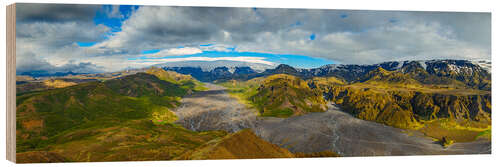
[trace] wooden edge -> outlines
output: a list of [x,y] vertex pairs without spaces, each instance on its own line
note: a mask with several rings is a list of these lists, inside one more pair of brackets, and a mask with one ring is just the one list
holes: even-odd
[[7,125],[6,134],[6,157],[8,161],[16,162],[16,84],[16,22],[16,4],[12,4],[7,6],[6,15],[6,19],[7,23],[6,28],[6,35],[7,39],[6,44],[6,59],[7,85],[6,83],[7,89],[6,96],[7,102],[6,107],[6,120]]

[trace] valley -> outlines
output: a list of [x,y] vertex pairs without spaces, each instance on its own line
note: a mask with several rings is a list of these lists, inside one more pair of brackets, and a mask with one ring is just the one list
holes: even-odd
[[402,62],[389,62],[372,65],[329,65],[313,69],[298,69],[284,64],[258,72],[250,67],[234,67],[231,73],[227,67],[215,67],[210,72],[194,67],[155,67],[103,74],[89,74],[49,77],[35,77],[19,76],[17,84],[17,155],[20,162],[63,162],[192,159],[277,158],[403,155],[491,154],[491,74],[477,65],[466,61],[450,60],[432,60],[425,62],[406,61]]
[[[232,131],[239,129],[250,128],[260,137],[265,140],[288,149],[292,152],[298,152],[311,153],[325,151],[331,151],[343,156],[369,156],[392,155],[407,155],[462,154],[489,153],[491,145],[486,139],[469,143],[457,143],[445,149],[430,138],[417,131],[412,131],[412,135],[407,134],[404,130],[376,123],[355,118],[341,110],[333,104],[329,104],[327,111],[319,113],[311,113],[304,115],[287,118],[259,117],[255,109],[246,108],[237,102],[238,100],[229,96],[224,89],[217,85],[207,84],[210,90],[206,92],[199,92],[183,99],[183,105],[175,111],[179,115],[190,115],[179,117],[179,121],[184,127],[196,131],[203,131],[221,129]],[[196,122],[201,124],[193,126]]]

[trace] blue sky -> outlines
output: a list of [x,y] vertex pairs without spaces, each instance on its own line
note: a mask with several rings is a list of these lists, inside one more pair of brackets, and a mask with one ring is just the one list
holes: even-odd
[[140,6],[132,5],[120,5],[117,12],[120,12],[118,13],[113,13],[116,14],[121,14],[116,16],[109,14],[113,12],[113,6],[111,5],[102,5],[102,10],[97,11],[96,14],[95,18],[93,19],[95,24],[103,24],[111,28],[111,32],[117,32],[121,31],[122,22],[130,17],[133,11],[138,9],[139,7]]
[[201,61],[228,60],[270,64],[286,64],[303,68],[312,68],[331,63],[354,64],[370,64],[401,60],[462,59],[468,60],[491,59],[491,13],[390,11],[298,9],[289,10],[274,8],[226,8],[202,7],[86,5],[32,4],[27,3],[16,6],[16,30],[17,70],[21,72],[32,71],[55,71],[60,72],[75,71],[86,72],[122,70],[126,68],[143,68],[158,62],[197,60]]

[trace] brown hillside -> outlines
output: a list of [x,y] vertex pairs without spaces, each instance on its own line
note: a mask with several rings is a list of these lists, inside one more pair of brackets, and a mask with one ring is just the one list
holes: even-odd
[[277,146],[261,139],[254,134],[250,129],[246,129],[227,136],[221,139],[216,139],[209,142],[201,146],[193,151],[188,152],[183,155],[178,158],[180,159],[243,159],[266,158],[291,158],[295,155],[283,148]]
[[66,162],[66,159],[58,154],[53,152],[39,151],[30,151],[32,152],[28,152],[18,153],[16,155],[16,162],[19,163],[34,163],[32,162],[45,163],[64,162]]

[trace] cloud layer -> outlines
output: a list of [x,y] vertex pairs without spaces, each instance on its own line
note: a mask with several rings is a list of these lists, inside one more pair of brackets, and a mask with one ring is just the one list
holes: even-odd
[[[17,45],[18,59],[28,59],[31,54],[55,67],[67,64],[90,63],[107,71],[117,70],[129,67],[138,67],[146,65],[126,61],[130,58],[143,57],[162,57],[197,54],[207,51],[234,52],[251,52],[302,55],[327,59],[342,63],[372,63],[395,60],[424,59],[491,59],[491,14],[487,13],[416,12],[388,11],[315,10],[301,9],[243,8],[187,7],[165,7],[143,6],[128,12],[125,20],[119,6],[105,7],[94,5],[75,5],[23,4],[18,7]],[[108,18],[121,18],[119,31],[111,31],[116,28],[95,22],[96,13],[106,13]],[[88,47],[79,47],[75,42],[95,42],[95,45]],[[159,50],[159,52],[147,55],[141,54],[145,50]],[[18,68],[25,67],[18,64]]]
[[267,58],[261,57],[186,57],[184,58],[174,58],[154,59],[148,59],[147,61],[143,61],[151,64],[151,65],[155,64],[171,62],[190,61],[218,61],[222,60],[233,61],[245,62],[252,63],[264,64],[267,65],[272,66],[276,65],[272,62],[264,60]]

